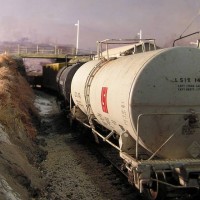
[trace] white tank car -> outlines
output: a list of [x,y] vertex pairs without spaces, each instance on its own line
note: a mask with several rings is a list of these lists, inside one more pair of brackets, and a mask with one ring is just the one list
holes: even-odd
[[[103,62],[99,60],[90,61],[79,68],[73,78],[71,91],[73,100],[78,107],[87,115],[93,114],[98,122],[109,130],[114,131],[119,135],[125,134],[126,138],[132,138],[136,141],[148,151],[164,158],[172,159],[191,158],[200,158],[200,125],[199,121],[200,117],[200,50],[188,47],[175,47],[121,57],[117,59]],[[126,146],[121,139],[120,147]],[[88,106],[92,109],[88,112]],[[132,148],[135,149],[135,142]]]

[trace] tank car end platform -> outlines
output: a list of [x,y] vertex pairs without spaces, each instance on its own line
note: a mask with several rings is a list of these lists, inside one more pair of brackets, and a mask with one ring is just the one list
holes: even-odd
[[161,184],[169,188],[178,189],[195,189],[199,190],[200,186],[200,159],[180,159],[168,160],[170,159],[162,160],[137,160],[133,157],[124,152],[120,152],[120,157],[125,160],[128,171],[129,177],[129,181],[137,187],[140,191],[142,193],[145,187],[149,187],[156,183],[157,185]]

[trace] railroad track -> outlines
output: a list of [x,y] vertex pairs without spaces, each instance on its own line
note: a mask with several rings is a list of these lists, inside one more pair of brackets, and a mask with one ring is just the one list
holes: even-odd
[[98,145],[95,147],[96,149],[101,155],[102,156],[113,166],[115,170],[116,170],[120,173],[127,179],[128,179],[128,174],[127,174],[125,169],[123,167],[123,160],[119,157],[119,153],[116,149],[112,148],[106,144],[106,143],[102,145]]
[[90,133],[89,129],[83,129],[83,127],[77,130],[76,127],[73,134],[73,141],[76,141],[80,143],[84,146],[86,150],[85,153],[87,153],[95,157],[98,161],[103,167],[104,169],[102,173],[111,183],[111,184],[115,186],[117,191],[121,190],[122,196],[123,196],[123,200],[146,200],[139,193],[128,181],[128,176],[126,172],[122,170],[122,167],[123,161],[119,156],[119,152],[114,149],[107,144],[108,143],[100,142],[100,144],[96,144],[94,141],[93,135]]

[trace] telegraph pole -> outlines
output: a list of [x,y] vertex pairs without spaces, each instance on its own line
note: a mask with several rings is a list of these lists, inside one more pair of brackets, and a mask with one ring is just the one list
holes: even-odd
[[79,19],[76,25],[75,23],[75,26],[77,26],[77,34],[76,47],[76,56],[78,54],[78,50],[79,40]]
[[138,33],[140,41],[142,40],[142,31],[141,29],[139,33]]

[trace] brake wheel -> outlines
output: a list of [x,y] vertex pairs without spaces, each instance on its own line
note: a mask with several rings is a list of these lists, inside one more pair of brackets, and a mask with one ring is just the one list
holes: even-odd
[[161,183],[162,182],[158,182],[161,181],[165,182],[165,177],[164,173],[158,173],[154,172],[151,177],[152,179],[151,183],[150,183],[147,185],[146,186],[143,193],[144,197],[149,200],[165,200],[166,196],[166,185]]

